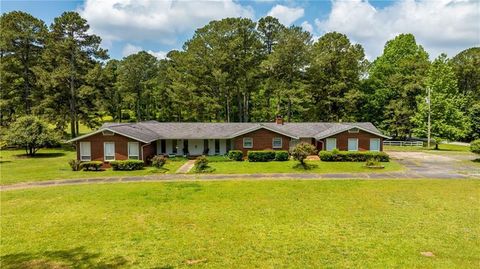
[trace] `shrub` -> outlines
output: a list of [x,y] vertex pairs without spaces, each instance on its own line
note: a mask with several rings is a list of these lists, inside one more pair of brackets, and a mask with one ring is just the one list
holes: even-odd
[[282,151],[275,151],[275,161],[288,161],[289,157],[289,155],[288,151],[280,150]]
[[143,169],[144,165],[144,162],[141,160],[122,160],[118,161],[114,161],[110,162],[110,166],[111,165],[113,170],[124,170],[128,171],[133,170],[139,170]]
[[167,161],[167,158],[165,156],[161,155],[155,155],[151,160],[152,166],[158,169],[163,167]]
[[470,145],[470,151],[477,154],[480,154],[480,139],[478,139],[473,141],[472,141]]
[[89,161],[85,162],[81,162],[79,166],[79,168],[85,171],[99,171],[103,163],[100,161]]
[[199,156],[195,161],[195,166],[194,164],[195,170],[196,172],[200,173],[205,172],[209,172],[213,170],[208,166],[209,161],[208,161],[207,157],[203,156]]
[[371,159],[376,159],[381,162],[389,162],[389,157],[386,153],[382,152],[377,152],[365,151],[361,152],[357,151],[358,152],[346,151],[320,151],[319,156],[322,161],[335,162],[364,162]]
[[228,158],[235,161],[242,161],[243,159],[243,152],[240,150],[230,150],[228,153]]
[[69,160],[68,163],[70,166],[73,172],[74,171],[78,171],[82,168],[80,168],[81,161],[73,159],[71,160]]
[[298,144],[292,149],[291,150],[291,154],[295,160],[299,161],[301,165],[305,166],[304,160],[310,155],[315,154],[316,149],[315,148],[312,144],[302,142]]
[[247,157],[250,162],[264,162],[273,161],[275,158],[275,151],[271,150],[263,150],[259,151],[248,151],[247,153]]

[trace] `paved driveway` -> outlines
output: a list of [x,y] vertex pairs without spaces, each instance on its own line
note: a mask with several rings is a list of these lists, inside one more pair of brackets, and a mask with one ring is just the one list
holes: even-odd
[[399,152],[392,151],[387,152],[392,158],[404,165],[407,169],[406,173],[423,177],[444,178],[461,178],[466,176],[471,177],[480,177],[480,167],[469,161],[475,159],[476,155],[465,153],[458,154],[452,153],[435,153],[435,154],[423,152]]

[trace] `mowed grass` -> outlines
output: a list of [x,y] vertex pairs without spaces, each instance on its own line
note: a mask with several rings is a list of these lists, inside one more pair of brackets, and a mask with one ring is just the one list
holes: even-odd
[[24,150],[2,150],[0,154],[0,184],[4,185],[22,182],[41,181],[47,180],[62,179],[87,178],[122,176],[132,176],[149,175],[157,173],[174,173],[185,161],[175,161],[167,162],[163,169],[159,170],[152,167],[145,167],[144,169],[135,171],[113,171],[111,168],[104,171],[72,171],[67,161],[75,158],[75,151],[63,149],[40,149],[35,157],[26,157]]
[[404,146],[384,146],[384,150],[387,151],[427,151],[430,153],[453,152],[451,151],[460,152],[470,152],[470,147],[468,146],[457,145],[451,144],[440,144],[438,150],[435,150],[433,144],[430,148],[426,147]]
[[368,173],[389,172],[402,170],[404,167],[397,162],[392,160],[389,162],[383,162],[380,164],[386,167],[383,169],[373,169],[365,167],[365,162],[333,162],[311,161],[307,161],[308,169],[303,168],[298,161],[289,160],[291,161],[280,162],[276,161],[268,162],[250,162],[246,161],[238,162],[210,162],[209,166],[215,169],[212,173],[223,174],[264,173],[362,173],[360,172]]
[[[345,180],[339,181],[237,181],[215,182],[135,183],[66,186],[2,192],[1,199],[1,254],[2,268],[191,268],[478,268],[480,261],[480,182],[472,180],[435,180],[379,181]],[[425,257],[420,252],[432,252],[434,257]]]

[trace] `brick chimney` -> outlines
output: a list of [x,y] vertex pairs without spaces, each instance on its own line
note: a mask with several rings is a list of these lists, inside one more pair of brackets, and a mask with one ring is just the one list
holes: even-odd
[[276,124],[284,125],[282,124],[284,124],[283,117],[281,115],[277,115],[275,120]]

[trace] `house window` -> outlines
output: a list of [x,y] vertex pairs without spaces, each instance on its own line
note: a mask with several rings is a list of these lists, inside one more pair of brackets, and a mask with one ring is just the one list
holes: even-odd
[[336,142],[336,138],[327,138],[326,141],[326,149],[327,151],[331,151],[336,148],[337,148]]
[[138,160],[139,158],[139,143],[137,142],[128,142],[128,159],[133,159]]
[[172,141],[172,152],[173,154],[177,154],[178,148],[177,144],[177,140],[175,139],[173,140]]
[[282,138],[280,137],[274,137],[272,141],[272,148],[282,148]]
[[380,151],[380,139],[378,138],[371,138],[370,141],[370,151]]
[[358,138],[348,138],[348,151],[358,151]]
[[104,160],[107,161],[114,161],[115,159],[115,143],[113,142],[104,142]]
[[226,141],[226,152],[228,153],[231,149],[231,141],[232,140],[228,139]]
[[83,161],[91,161],[91,146],[90,142],[80,142],[80,160]]
[[220,154],[220,141],[219,139],[215,139],[215,154]]
[[349,129],[348,132],[351,133],[359,133],[359,129],[357,128],[351,128],[353,129]]
[[243,138],[243,148],[253,148],[253,139],[248,137],[244,137],[246,138]]

